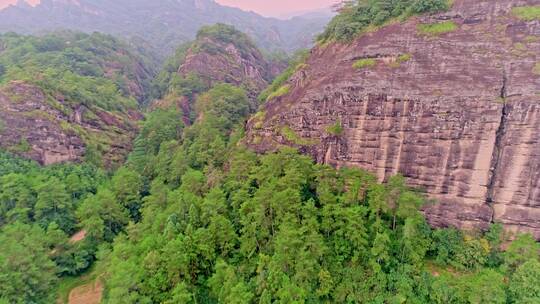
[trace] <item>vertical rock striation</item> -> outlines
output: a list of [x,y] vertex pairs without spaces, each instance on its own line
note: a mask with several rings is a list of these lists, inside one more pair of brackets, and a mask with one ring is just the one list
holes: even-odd
[[[451,11],[441,14],[413,18],[406,22],[393,24],[363,35],[350,44],[334,43],[328,46],[314,48],[306,64],[289,80],[290,92],[268,102],[261,115],[255,116],[248,124],[247,143],[259,152],[273,150],[282,145],[291,145],[312,156],[319,162],[338,166],[356,166],[372,171],[383,181],[392,175],[400,173],[407,177],[411,185],[423,189],[439,203],[427,206],[425,211],[431,224],[435,226],[454,226],[471,229],[485,229],[492,222],[502,222],[509,230],[533,232],[540,239],[540,76],[537,71],[540,51],[540,20],[523,21],[512,14],[512,7],[539,4],[537,0],[516,0],[456,0]],[[452,22],[457,28],[437,35],[426,33],[418,25]],[[373,60],[376,65],[353,68],[353,63],[365,59]],[[330,126],[341,125],[340,133],[332,132]]]

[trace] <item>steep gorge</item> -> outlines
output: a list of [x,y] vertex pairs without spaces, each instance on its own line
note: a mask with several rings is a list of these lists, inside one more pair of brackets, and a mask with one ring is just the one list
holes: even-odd
[[425,212],[432,225],[484,229],[492,222],[501,222],[511,231],[531,232],[540,239],[540,78],[539,74],[540,22],[537,18],[525,19],[515,15],[515,7],[538,5],[539,1],[508,1],[456,0],[449,12],[412,18],[402,23],[393,23],[362,35],[351,43],[335,43],[314,47],[309,58],[288,81],[279,95],[268,102],[262,111],[248,122],[248,143],[259,152],[272,151],[284,145],[296,146],[319,162],[338,166],[357,166],[376,173],[381,182],[398,173],[404,174],[411,185],[424,190],[439,203],[427,205]]

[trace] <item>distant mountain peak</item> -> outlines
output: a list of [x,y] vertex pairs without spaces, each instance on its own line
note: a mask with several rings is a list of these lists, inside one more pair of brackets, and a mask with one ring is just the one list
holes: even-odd
[[312,46],[314,35],[322,30],[330,18],[326,17],[311,19],[295,18],[291,20],[280,20],[261,16],[255,13],[221,5],[212,0],[47,0],[41,0],[40,5],[32,6],[21,0],[14,9],[8,8],[0,11],[0,33],[13,31],[26,34],[39,33],[64,29],[87,32],[101,32],[118,36],[148,46],[158,57],[163,58],[172,53],[177,46],[195,38],[198,29],[203,26],[219,23],[229,24],[248,34],[259,47],[268,51],[291,51]]

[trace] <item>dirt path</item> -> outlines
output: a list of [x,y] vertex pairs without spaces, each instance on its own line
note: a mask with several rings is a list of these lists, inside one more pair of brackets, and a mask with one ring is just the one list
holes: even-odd
[[103,285],[98,278],[96,280],[87,284],[79,286],[71,290],[69,294],[69,304],[99,304],[101,300],[103,289]]

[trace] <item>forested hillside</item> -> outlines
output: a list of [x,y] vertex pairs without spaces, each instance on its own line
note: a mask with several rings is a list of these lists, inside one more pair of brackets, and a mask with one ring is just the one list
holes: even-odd
[[79,161],[85,158],[96,163],[112,166],[122,161],[129,150],[137,129],[136,121],[142,117],[138,109],[150,99],[150,82],[154,74],[152,61],[113,37],[97,33],[91,35],[72,32],[60,32],[39,37],[23,36],[11,33],[0,35],[0,146],[13,153],[31,158],[43,164],[49,164],[66,161]]
[[[0,84],[0,119],[7,121],[0,129],[0,254],[0,304],[65,303],[72,288],[90,280],[103,284],[93,301],[112,304],[153,303],[437,303],[441,304],[490,303],[540,303],[540,246],[531,234],[509,234],[500,223],[493,223],[485,230],[430,227],[422,209],[439,204],[420,189],[409,186],[404,175],[392,174],[381,184],[376,174],[358,168],[321,164],[282,143],[270,152],[258,154],[245,144],[257,137],[246,137],[246,127],[261,130],[276,99],[291,96],[308,79],[309,55],[305,51],[290,61],[290,67],[262,92],[272,73],[261,75],[268,63],[247,37],[230,26],[218,25],[200,29],[197,41],[179,48],[152,81],[153,70],[145,57],[108,35],[68,33],[37,37],[8,34],[0,37]],[[391,20],[447,9],[436,0],[392,1],[374,0],[349,4],[321,38],[321,43],[338,43],[336,48],[346,48],[348,39]],[[29,126],[52,121],[36,129],[49,131],[56,125],[67,136],[75,133],[86,146],[101,142],[75,159],[47,165],[18,157],[43,146]],[[283,142],[307,146],[322,138],[303,138],[285,124],[273,128]],[[107,162],[100,158],[109,147],[116,147],[129,136],[128,156]],[[337,142],[345,127],[338,119],[324,125],[325,132]],[[26,140],[13,145],[3,145],[17,134]],[[52,140],[46,132],[42,142],[64,142],[64,134]],[[127,132],[114,123],[120,121],[134,127]],[[92,115],[87,129],[76,127],[87,120]],[[296,113],[287,103],[280,109]],[[19,130],[17,120],[28,125]],[[78,119],[77,109],[86,109]]]

